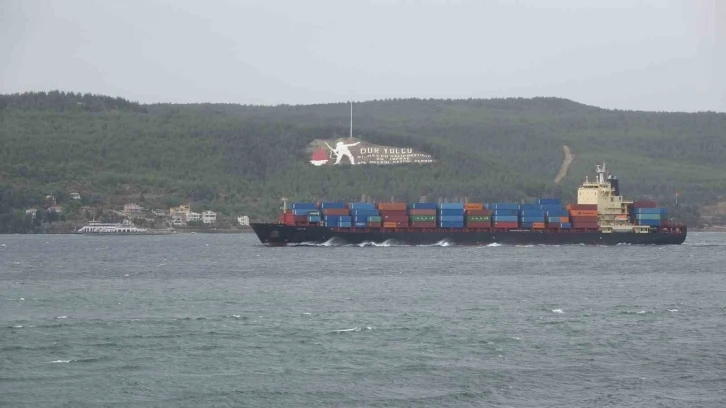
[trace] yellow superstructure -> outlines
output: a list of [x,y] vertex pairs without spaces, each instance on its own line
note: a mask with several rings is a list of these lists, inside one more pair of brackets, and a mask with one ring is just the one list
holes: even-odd
[[648,233],[650,228],[647,226],[640,226],[631,223],[628,217],[628,204],[632,204],[632,201],[624,200],[618,193],[612,183],[617,179],[612,176],[605,177],[607,172],[605,162],[601,165],[596,165],[596,171],[597,175],[595,181],[591,181],[587,178],[578,190],[577,203],[582,204],[597,205],[598,219],[600,230],[605,233],[620,232],[625,232]]

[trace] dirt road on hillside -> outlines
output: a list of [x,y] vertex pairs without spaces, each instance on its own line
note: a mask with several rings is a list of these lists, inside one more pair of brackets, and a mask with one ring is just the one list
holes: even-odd
[[555,185],[556,184],[560,183],[563,178],[567,175],[568,170],[570,166],[574,160],[575,156],[571,152],[569,146],[563,144],[564,159],[559,171],[554,180]]

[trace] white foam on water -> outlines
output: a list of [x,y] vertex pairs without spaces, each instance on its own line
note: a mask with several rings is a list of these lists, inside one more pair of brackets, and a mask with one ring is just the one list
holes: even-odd
[[25,299],[21,297],[20,300],[20,301],[24,301]]
[[334,331],[338,333],[349,332],[358,332],[362,329],[359,327],[356,327],[348,329],[342,329],[336,330]]
[[69,363],[73,360],[57,360],[48,362],[46,363]]
[[559,314],[564,313],[562,309],[556,309],[552,310],[553,313],[557,313]]
[[485,246],[487,247],[500,247],[503,245],[499,243],[494,242],[496,243],[492,243]]
[[644,314],[648,312],[642,310],[638,312],[636,313],[638,314]]
[[229,316],[237,319],[238,319],[242,316],[240,315],[234,314]]
[[66,316],[60,316],[56,317],[56,319],[65,319],[68,317]]
[[666,309],[670,312],[678,312],[678,309]]
[[305,312],[301,314],[305,315],[311,315],[311,313],[307,312]]
[[25,327],[21,325],[18,325],[14,326],[11,327],[15,328],[21,328]]

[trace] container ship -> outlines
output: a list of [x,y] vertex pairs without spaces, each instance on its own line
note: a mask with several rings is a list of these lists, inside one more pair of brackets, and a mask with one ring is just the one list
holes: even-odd
[[575,244],[598,245],[635,244],[683,244],[687,235],[687,227],[682,224],[670,222],[667,208],[658,207],[655,202],[645,201],[635,202],[625,200],[620,194],[618,177],[607,175],[606,166],[596,165],[596,178],[591,182],[587,177],[577,191],[577,203],[564,205],[557,198],[540,198],[534,203],[525,204],[507,203],[403,203],[399,202],[357,203],[333,202],[312,203],[306,202],[284,203],[278,222],[250,224],[261,242],[267,245],[318,244],[334,240],[341,243],[356,244],[389,242],[406,245],[427,245],[443,243],[462,245],[512,244],[517,245],[552,245]]

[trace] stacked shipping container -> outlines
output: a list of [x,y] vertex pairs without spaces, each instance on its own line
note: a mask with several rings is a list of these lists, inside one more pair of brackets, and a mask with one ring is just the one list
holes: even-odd
[[597,204],[571,204],[567,206],[570,217],[570,221],[572,224],[572,228],[579,229],[599,229],[598,219]]
[[666,208],[662,208],[656,207],[656,202],[643,201],[641,202],[634,202],[631,208],[630,217],[632,222],[639,225],[645,225],[653,227],[658,227],[668,220],[668,212]]
[[438,226],[441,228],[464,228],[464,206],[460,203],[442,203],[438,205]]
[[[327,227],[358,228],[400,228],[404,227],[419,228],[441,228],[514,229],[518,228],[535,230],[547,228],[562,229],[598,229],[597,205],[571,204],[564,208],[558,199],[541,198],[534,204],[492,203],[488,204],[476,203],[410,203],[345,203],[335,202],[313,203],[306,202],[292,203],[290,211],[280,217],[285,223],[308,224],[321,224]],[[667,209],[656,207],[655,202],[636,202],[630,207],[629,214],[622,219],[630,218],[632,222],[639,225],[660,226],[668,219]]]

